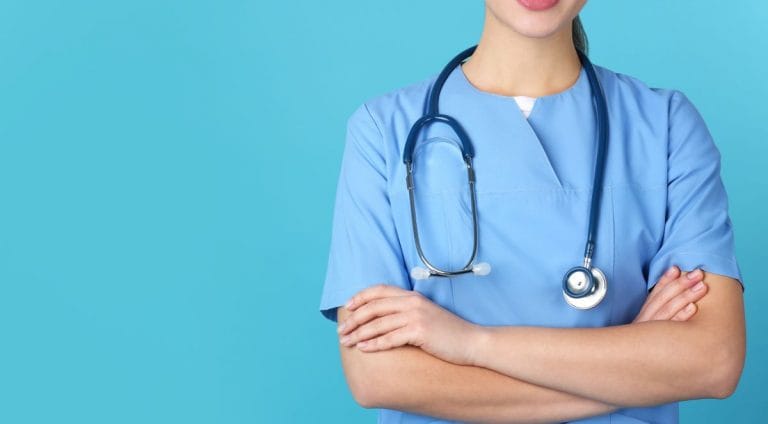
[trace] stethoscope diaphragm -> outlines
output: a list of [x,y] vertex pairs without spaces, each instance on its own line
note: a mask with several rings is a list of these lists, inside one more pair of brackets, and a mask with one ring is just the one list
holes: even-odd
[[573,268],[567,272],[563,280],[563,295],[567,303],[573,307],[579,309],[591,309],[601,302],[607,293],[607,280],[603,272],[598,267],[589,267],[579,266]]

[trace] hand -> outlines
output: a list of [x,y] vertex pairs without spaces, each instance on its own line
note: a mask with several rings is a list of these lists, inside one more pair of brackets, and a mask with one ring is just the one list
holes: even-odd
[[703,281],[703,272],[699,269],[688,272],[685,276],[681,275],[678,267],[673,265],[659,280],[651,291],[639,313],[632,323],[656,320],[686,321],[696,313],[697,309],[695,302],[699,300],[706,294],[708,287]]
[[471,364],[470,348],[475,344],[473,338],[478,337],[481,327],[462,319],[436,304],[418,292],[404,289],[390,285],[380,284],[360,291],[345,305],[351,313],[338,329],[342,344],[346,346],[354,346],[363,351],[369,352],[389,349],[408,344],[419,347],[434,356],[456,364]]

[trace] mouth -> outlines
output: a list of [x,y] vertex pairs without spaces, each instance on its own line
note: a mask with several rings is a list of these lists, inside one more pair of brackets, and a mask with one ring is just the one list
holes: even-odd
[[526,8],[532,11],[541,11],[549,9],[553,7],[557,4],[559,0],[517,0],[519,4]]

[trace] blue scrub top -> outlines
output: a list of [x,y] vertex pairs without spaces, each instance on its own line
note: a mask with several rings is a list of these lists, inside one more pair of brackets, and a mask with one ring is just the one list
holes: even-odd
[[[424,113],[426,95],[437,74],[419,82],[367,100],[350,116],[335,202],[329,259],[320,307],[324,317],[336,321],[336,309],[362,288],[382,282],[418,291],[464,319],[483,325],[531,325],[557,327],[599,327],[629,323],[637,315],[650,289],[669,266],[675,264],[687,271],[696,268],[742,280],[734,252],[734,239],[727,198],[720,175],[720,154],[698,110],[681,91],[651,88],[635,78],[596,66],[609,108],[610,135],[593,264],[603,270],[609,282],[606,298],[592,310],[575,310],[564,301],[561,281],[567,269],[582,263],[588,223],[596,147],[595,120],[586,73],[583,67],[576,82],[565,91],[538,98],[527,121],[513,98],[482,91],[471,84],[460,67],[453,69],[440,96],[440,111],[458,118],[474,144],[479,232],[478,261],[490,262],[493,271],[485,277],[466,274],[450,278],[410,279],[409,269],[422,265],[415,249],[401,152],[411,125]],[[422,247],[429,261],[440,267],[455,269],[464,266],[472,250],[472,221],[465,167],[454,135],[446,125],[437,123],[422,131],[414,156],[417,214]],[[678,422],[678,402],[652,407],[622,409],[610,414],[574,421],[580,423]],[[442,419],[380,408],[379,423],[447,423]]]

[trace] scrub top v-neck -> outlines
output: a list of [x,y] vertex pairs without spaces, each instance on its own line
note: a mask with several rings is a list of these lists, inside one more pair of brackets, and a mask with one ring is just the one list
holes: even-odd
[[[731,222],[727,212],[727,198],[719,173],[719,152],[696,108],[680,91],[648,87],[638,79],[595,66],[609,105],[610,133],[593,264],[602,269],[609,281],[607,297],[592,310],[576,310],[563,300],[561,280],[565,271],[582,260],[587,231],[596,146],[595,119],[585,69],[581,69],[574,85],[556,94],[538,97],[527,120],[513,98],[482,91],[473,86],[457,66],[444,84],[438,109],[458,119],[474,144],[479,240],[477,259],[492,264],[489,276],[464,275],[413,281],[408,271],[421,263],[414,245],[402,152],[410,126],[424,113],[426,95],[437,74],[422,81],[366,100],[350,115],[335,200],[330,249],[320,308],[325,318],[336,320],[336,309],[361,289],[381,282],[415,290],[464,319],[482,325],[532,325],[556,327],[600,327],[631,322],[665,269],[674,263],[687,271],[696,267],[742,280],[735,256]],[[417,216],[424,254],[438,267],[452,269],[463,267],[472,250],[472,222],[465,168],[454,135],[446,125],[435,124],[423,130],[414,153]],[[678,403],[642,408],[625,408],[606,415],[574,421],[580,423],[609,423],[678,422]],[[446,423],[451,421],[383,408],[379,412],[379,423]]]
[[514,96],[514,98],[524,116],[525,116],[527,119],[535,103],[536,97],[524,96]]

